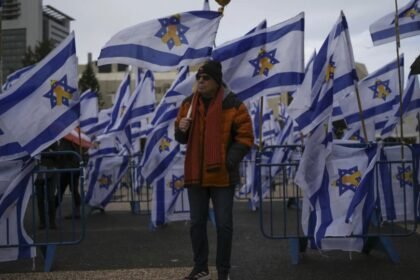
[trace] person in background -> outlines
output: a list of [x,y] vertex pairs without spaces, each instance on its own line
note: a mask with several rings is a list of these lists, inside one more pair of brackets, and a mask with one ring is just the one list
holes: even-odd
[[38,173],[35,182],[34,181],[36,194],[39,220],[38,228],[41,230],[45,229],[47,226],[51,229],[56,229],[56,218],[55,195],[59,179],[59,173],[53,170],[58,168],[57,155],[49,155],[48,152],[55,152],[58,148],[58,144],[55,143],[41,153],[38,159],[39,160],[38,167]]
[[[68,186],[72,194],[72,213],[64,217],[66,219],[80,219],[80,213],[81,199],[79,191],[79,185],[80,171],[74,171],[70,172],[62,171],[60,174],[59,186],[56,197],[56,209],[61,205],[65,191]],[[66,154],[60,156],[60,168],[65,169],[72,169],[79,168],[80,162],[78,157],[70,153]],[[78,146],[72,142],[64,138],[59,141],[59,150],[64,152],[68,152],[72,151],[78,153],[79,153]]]
[[[182,144],[187,144],[185,164],[184,187],[187,188],[190,207],[190,217],[191,221],[190,234],[193,252],[194,266],[191,273],[183,279],[210,279],[208,267],[208,259],[209,249],[207,233],[207,225],[210,199],[213,205],[217,232],[217,246],[216,265],[219,280],[229,279],[229,275],[231,264],[231,257],[233,226],[233,204],[235,185],[239,183],[239,165],[244,156],[248,153],[254,141],[251,119],[245,106],[233,93],[228,91],[222,80],[222,68],[220,63],[215,61],[206,61],[198,70],[196,77],[197,83],[194,87],[194,93],[184,100],[179,110],[175,124],[175,139]],[[188,112],[191,106],[191,118]]]

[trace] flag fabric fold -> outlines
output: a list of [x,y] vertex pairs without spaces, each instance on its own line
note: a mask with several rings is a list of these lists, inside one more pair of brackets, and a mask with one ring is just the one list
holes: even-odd
[[[413,36],[420,35],[420,4],[419,0],[411,0],[408,4],[401,8],[397,12],[398,18],[399,32],[399,36],[401,39]],[[375,21],[369,28],[374,47],[376,46],[390,42],[395,41],[396,35],[395,27],[396,21],[395,23],[396,16],[395,12],[392,12]]]
[[182,66],[198,64],[208,58],[211,54],[219,24],[222,14],[214,11],[191,11],[177,14],[162,18],[148,21],[122,30],[113,36],[105,45],[101,50],[98,60],[98,65],[117,63],[131,65],[155,71],[170,71]]
[[24,77],[18,80],[10,90],[0,96],[0,130],[8,137],[19,143],[26,152],[32,156],[37,154],[67,134],[77,126],[80,113],[79,94],[77,88],[78,77],[77,70],[77,62],[74,33],[72,33],[38,64],[26,73]]
[[301,84],[303,77],[303,45],[304,23],[304,14],[300,13],[299,15],[286,21],[265,29],[255,30],[255,31],[237,39],[226,43],[215,49],[212,54],[212,59],[221,62],[223,71],[223,77],[224,81],[235,94],[243,101],[250,98],[275,93],[295,90]]

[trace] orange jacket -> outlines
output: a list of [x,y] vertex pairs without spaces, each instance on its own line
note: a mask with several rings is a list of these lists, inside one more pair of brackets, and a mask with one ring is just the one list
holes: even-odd
[[[245,106],[233,93],[229,93],[223,100],[222,107],[222,123],[219,125],[222,130],[222,148],[225,152],[222,155],[222,161],[227,163],[217,170],[208,171],[204,166],[204,147],[203,147],[200,157],[202,161],[195,164],[201,164],[201,182],[200,186],[205,187],[228,187],[236,184],[240,182],[239,169],[239,163],[248,152],[253,144],[254,140],[251,118]],[[192,95],[184,100],[179,110],[175,124],[175,138],[179,143],[184,144],[188,143],[189,130],[185,134],[179,130],[179,121],[186,116],[192,101]],[[204,140],[204,130],[199,132],[202,137],[200,141],[202,147]],[[200,121],[203,125],[200,126],[205,128],[205,116]],[[185,185],[185,187],[190,187],[193,185]],[[187,165],[185,168],[189,168]]]

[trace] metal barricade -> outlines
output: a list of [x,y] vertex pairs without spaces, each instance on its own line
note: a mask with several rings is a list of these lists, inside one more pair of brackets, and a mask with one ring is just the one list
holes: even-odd
[[[151,210],[151,203],[152,189],[149,185],[142,181],[138,179],[137,163],[140,157],[139,155],[132,155],[129,160],[129,166],[120,183],[112,197],[112,199],[108,202],[111,203],[110,208],[113,208],[112,204],[125,204],[129,205],[132,213],[138,215],[149,215]],[[122,205],[118,208],[124,208]]]
[[[31,193],[24,217],[23,225],[26,233],[20,233],[28,236],[34,242],[29,244],[11,243],[0,245],[0,248],[39,247],[44,257],[44,271],[50,271],[53,263],[55,253],[57,246],[72,245],[79,244],[84,238],[86,229],[85,216],[83,185],[84,179],[82,167],[83,163],[79,154],[72,151],[58,151],[54,152],[44,152],[40,155],[56,158],[56,162],[62,160],[63,156],[69,157],[74,157],[79,163],[79,167],[69,168],[42,167],[39,162],[30,176]],[[65,190],[66,187],[72,188],[70,192]],[[25,191],[25,189],[20,188],[15,191]],[[80,194],[80,198],[76,197],[76,193]],[[76,199],[80,205],[76,207]]]
[[[368,253],[375,248],[385,251],[393,262],[399,262],[399,257],[390,240],[393,237],[404,237],[409,236],[416,232],[417,224],[416,212],[419,189],[417,177],[412,174],[418,174],[418,159],[411,146],[399,144],[395,145],[386,144],[381,152],[385,154],[391,150],[403,151],[405,155],[402,159],[378,160],[373,170],[375,198],[374,208],[366,234],[352,234],[348,236],[336,236],[327,238],[361,238],[365,240],[363,252]],[[269,174],[269,182],[277,187],[268,189],[264,200],[260,200],[260,228],[264,237],[271,239],[288,240],[293,265],[299,263],[299,253],[305,251],[309,241],[314,239],[313,231],[305,233],[302,224],[302,213],[307,214],[302,206],[303,193],[294,181],[294,175],[299,165],[298,159],[282,163],[262,163],[258,152],[256,160],[261,174],[263,169],[268,169],[264,174]],[[294,150],[297,146],[268,146],[263,149],[263,153],[269,150],[282,149]],[[383,193],[389,194],[389,190],[385,190],[382,181],[387,183],[387,187],[394,189],[393,197],[385,197]],[[264,197],[263,189],[260,175],[258,188],[260,197]],[[395,212],[387,213],[392,198]],[[290,199],[297,203],[292,206]]]

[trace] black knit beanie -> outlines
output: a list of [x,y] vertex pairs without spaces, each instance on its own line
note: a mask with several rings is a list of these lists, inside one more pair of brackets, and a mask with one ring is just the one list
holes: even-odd
[[196,77],[197,78],[203,73],[208,75],[212,77],[219,85],[222,84],[222,67],[220,62],[211,60],[207,60],[202,66],[200,66],[197,72]]

